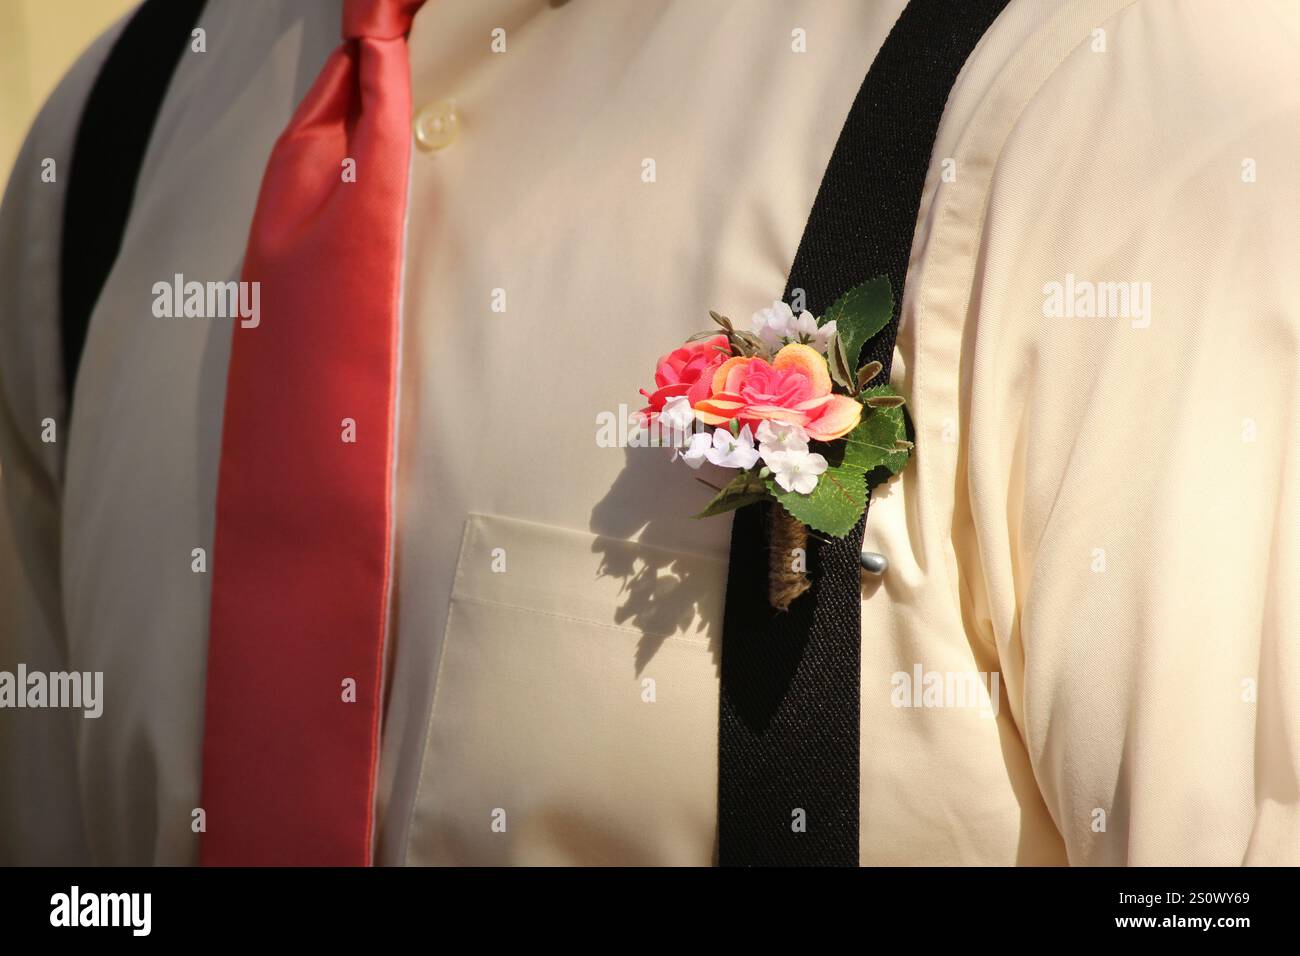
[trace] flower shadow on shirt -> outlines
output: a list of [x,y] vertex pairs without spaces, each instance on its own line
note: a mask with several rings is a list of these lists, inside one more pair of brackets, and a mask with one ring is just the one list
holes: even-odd
[[669,636],[707,637],[715,668],[720,667],[722,613],[726,563],[664,546],[681,540],[681,522],[691,520],[689,500],[676,493],[677,489],[698,490],[698,484],[684,479],[682,466],[672,463],[664,449],[628,449],[624,467],[606,494],[592,509],[589,529],[596,534],[591,550],[601,555],[599,575],[621,578],[621,599],[616,611],[616,623],[642,631],[634,665],[639,676]]

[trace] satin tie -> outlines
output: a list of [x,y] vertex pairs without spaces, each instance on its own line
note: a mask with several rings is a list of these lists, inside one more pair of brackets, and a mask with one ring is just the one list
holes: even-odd
[[253,221],[241,278],[260,285],[260,325],[235,328],[229,367],[217,498],[203,757],[201,863],[209,865],[368,865],[372,860],[384,649],[392,582],[394,421],[404,234],[410,151],[411,94],[406,32],[422,0],[345,0],[342,45],[334,51],[270,154]]

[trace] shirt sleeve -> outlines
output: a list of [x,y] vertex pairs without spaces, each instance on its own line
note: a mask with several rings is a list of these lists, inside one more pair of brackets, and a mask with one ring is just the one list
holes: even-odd
[[[0,669],[16,675],[20,663],[29,671],[58,672],[68,668],[68,650],[63,622],[60,583],[60,507],[64,451],[68,437],[66,392],[61,365],[59,314],[59,272],[62,214],[75,132],[83,104],[120,26],[108,31],[83,54],[42,108],[17,158],[0,209],[0,487],[4,491],[0,519]],[[76,769],[79,710],[7,707],[0,711],[0,775],[7,783],[0,791],[0,865],[88,863]]]
[[[1293,172],[1300,145],[1300,11],[1291,3],[1260,3],[1238,16],[1216,8],[1137,0],[1054,40],[1060,60],[1034,79],[1001,142],[957,156],[958,177],[988,160],[988,186],[971,257],[969,301],[952,330],[960,386],[955,543],[973,636],[996,649],[1018,732],[1071,864],[1189,865],[1296,864],[1300,845],[1300,504],[1300,184]],[[926,325],[946,322],[938,309],[921,317],[920,348],[926,350]]]

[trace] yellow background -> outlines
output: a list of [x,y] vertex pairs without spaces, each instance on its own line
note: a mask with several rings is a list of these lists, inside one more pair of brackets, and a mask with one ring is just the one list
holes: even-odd
[[7,182],[13,161],[38,110],[63,74],[93,39],[136,5],[136,0],[0,0],[0,174],[0,180]]

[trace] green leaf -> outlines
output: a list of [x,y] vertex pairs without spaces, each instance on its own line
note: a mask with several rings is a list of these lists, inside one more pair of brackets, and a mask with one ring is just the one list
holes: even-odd
[[752,503],[764,500],[768,497],[767,487],[752,471],[746,471],[741,473],[729,483],[708,503],[704,509],[692,517],[703,518],[718,515]]
[[858,469],[832,466],[820,476],[814,490],[808,495],[785,491],[771,478],[766,479],[767,488],[791,515],[811,528],[833,537],[842,537],[853,529],[866,507],[866,488],[864,474]]
[[819,325],[835,320],[838,334],[843,342],[850,369],[856,368],[862,346],[888,323],[892,315],[893,305],[892,291],[888,277],[882,275],[853,288],[838,299],[819,320]]
[[731,321],[727,316],[720,314],[716,311],[710,310],[709,315],[715,322],[725,330],[729,332],[733,331],[733,326]]
[[[874,407],[868,406],[859,425],[844,438],[844,451],[840,466],[868,473],[880,468],[886,469],[889,475],[896,474],[907,464],[910,447],[900,447],[899,442],[906,442],[906,427],[901,407]],[[876,397],[897,395],[890,385],[880,385],[863,391],[858,398],[864,402]]]
[[832,380],[851,392],[853,388],[853,378],[845,351],[843,343],[838,334],[832,336],[829,346],[827,355],[829,368]]

